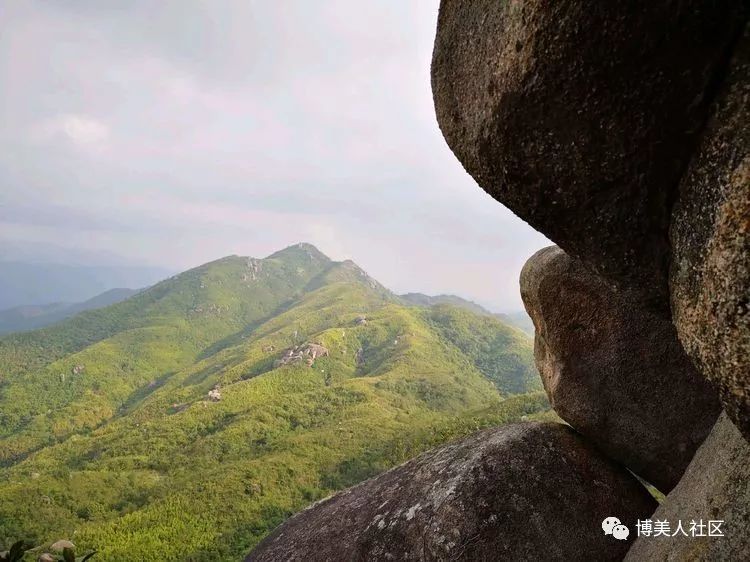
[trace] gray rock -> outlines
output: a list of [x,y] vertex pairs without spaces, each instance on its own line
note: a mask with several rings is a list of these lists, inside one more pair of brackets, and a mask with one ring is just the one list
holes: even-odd
[[668,317],[668,229],[675,190],[695,146],[713,94],[713,81],[727,59],[728,45],[739,32],[747,16],[747,3],[742,0],[698,1],[637,0],[632,2],[441,0],[432,64],[432,87],[438,123],[449,146],[478,184],[497,200],[598,273],[643,293],[643,300]]
[[741,434],[726,415],[722,415],[708,438],[698,451],[680,483],[667,497],[650,519],[670,521],[673,530],[682,520],[684,529],[690,534],[689,527],[690,521],[724,520],[720,527],[724,537],[686,537],[679,533],[673,537],[639,537],[626,557],[627,562],[693,561],[735,561],[750,560],[750,488],[750,447]]
[[329,350],[320,343],[307,343],[291,347],[286,350],[281,357],[273,363],[274,368],[295,363],[304,362],[311,367],[317,358],[329,356]]
[[355,320],[355,324],[358,325],[365,325],[367,324],[367,320],[366,316],[360,315]]
[[547,423],[520,423],[483,431],[463,440],[428,452],[379,476],[318,503],[289,519],[266,538],[248,557],[247,562],[290,561],[465,560],[469,561],[530,560],[621,560],[632,541],[619,541],[602,533],[601,524],[605,517],[616,516],[629,526],[652,513],[656,504],[642,486],[624,469],[601,456],[597,450],[566,425]]
[[672,309],[679,336],[685,348],[706,376],[719,387],[725,409],[746,437],[750,439],[750,121],[750,30],[746,32],[735,53],[727,78],[701,145],[681,186],[671,231],[673,254],[670,284]]
[[637,295],[631,292],[620,293],[559,248],[552,246],[539,251],[528,260],[521,273],[521,295],[535,326],[535,360],[551,403],[558,415],[591,440],[603,451],[664,492],[668,492],[676,485],[697,449],[709,433],[720,411],[717,394],[696,370],[680,345],[672,323],[638,305]]

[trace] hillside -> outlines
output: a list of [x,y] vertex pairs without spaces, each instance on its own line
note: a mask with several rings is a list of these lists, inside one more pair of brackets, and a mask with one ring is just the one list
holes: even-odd
[[492,313],[480,305],[474,302],[455,295],[442,294],[440,295],[429,295],[421,293],[407,293],[398,296],[407,303],[419,306],[429,307],[439,305],[451,305],[460,308],[466,309],[476,314],[489,315]]
[[528,314],[524,311],[517,311],[519,312],[507,313],[496,313],[492,315],[502,322],[518,328],[529,336],[533,338],[535,329],[532,321]]
[[477,315],[493,316],[505,324],[517,328],[523,332],[528,336],[533,337],[534,333],[534,327],[531,319],[525,311],[520,311],[501,313],[494,313],[486,309],[482,306],[474,302],[455,295],[442,294],[440,295],[428,295],[421,293],[406,293],[398,296],[405,304],[425,307],[429,307],[443,305],[448,305],[467,310]]
[[37,329],[55,323],[84,311],[103,307],[120,302],[136,294],[137,290],[121,288],[116,288],[107,291],[80,303],[54,303],[39,305],[24,305],[0,311],[0,334]]
[[0,536],[6,542],[25,537],[40,544],[71,536],[81,548],[98,548],[97,560],[236,560],[289,515],[333,491],[366,479],[435,445],[485,427],[525,417],[547,416],[548,405],[531,367],[531,343],[518,332],[494,319],[445,305],[429,308],[408,306],[351,262],[333,262],[310,245],[300,244],[259,260],[231,255],[166,280],[122,302],[82,314],[41,330],[0,338]]

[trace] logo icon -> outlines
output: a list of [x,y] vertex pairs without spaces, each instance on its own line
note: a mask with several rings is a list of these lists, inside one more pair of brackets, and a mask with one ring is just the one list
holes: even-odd
[[626,540],[629,534],[629,529],[616,517],[606,517],[601,524],[605,535],[610,535],[619,540]]

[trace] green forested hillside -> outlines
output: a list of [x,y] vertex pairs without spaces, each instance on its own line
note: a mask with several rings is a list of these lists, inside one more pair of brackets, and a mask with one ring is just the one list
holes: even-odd
[[0,339],[0,546],[22,537],[41,544],[66,536],[83,548],[97,548],[96,560],[236,560],[286,517],[315,500],[375,474],[440,443],[489,425],[545,414],[549,408],[531,367],[531,342],[497,320],[448,306],[425,308],[405,305],[351,262],[332,262],[310,245],[297,245],[260,260],[233,256],[213,262],[167,280],[123,302],[82,314],[53,327]]

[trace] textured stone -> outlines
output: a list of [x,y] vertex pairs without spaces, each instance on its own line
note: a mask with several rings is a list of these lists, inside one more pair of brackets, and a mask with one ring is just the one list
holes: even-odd
[[632,540],[619,541],[602,533],[601,524],[606,517],[615,516],[632,529],[636,519],[648,516],[657,505],[643,487],[624,469],[601,456],[597,450],[567,426],[548,423],[515,424],[480,432],[466,439],[429,452],[379,476],[318,503],[289,519],[272,533],[249,556],[246,561],[292,561],[465,560],[469,561],[528,560],[621,560]]
[[515,0],[441,0],[432,65],[432,87],[438,123],[449,146],[478,184],[497,200],[598,273],[642,293],[642,300],[668,317],[669,220],[675,192],[705,122],[714,89],[713,82],[728,57],[729,46],[748,14],[744,0],[683,1],[645,0],[618,2]]
[[600,447],[603,451],[664,492],[671,490],[677,483],[698,447],[708,435],[720,411],[717,394],[694,368],[681,346],[671,322],[639,306],[633,292],[618,293],[602,279],[556,246],[539,250],[528,260],[521,273],[521,295],[535,326],[535,360],[551,403],[558,415]]
[[746,437],[750,440],[750,30],[739,43],[702,143],[681,186],[671,229],[673,252],[670,286],[673,315],[683,345],[705,375],[719,387],[725,409]]
[[627,562],[695,561],[737,561],[750,560],[750,458],[750,446],[726,415],[722,415],[708,438],[698,451],[679,484],[658,508],[651,519],[669,521],[674,529],[680,520],[688,534],[690,521],[724,520],[721,526],[724,537],[686,537],[680,534],[673,537],[639,537],[626,557]]

